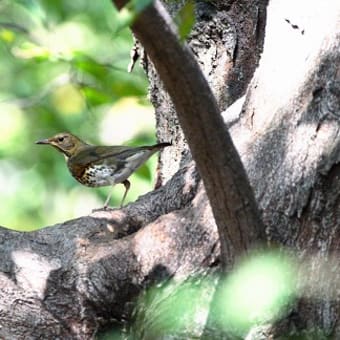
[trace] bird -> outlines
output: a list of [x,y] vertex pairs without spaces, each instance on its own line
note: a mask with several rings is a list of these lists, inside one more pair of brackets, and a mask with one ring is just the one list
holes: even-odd
[[88,144],[73,134],[66,132],[61,132],[49,138],[39,140],[35,142],[36,144],[49,145],[55,148],[65,156],[67,166],[71,174],[77,181],[86,186],[93,187],[112,186],[104,205],[103,209],[107,209],[112,195],[114,185],[120,183],[124,184],[125,190],[120,206],[122,208],[127,194],[130,188],[130,184],[128,177],[144,163],[155,153],[172,144],[167,142],[157,144],[149,146],[129,147],[131,146],[99,146]]

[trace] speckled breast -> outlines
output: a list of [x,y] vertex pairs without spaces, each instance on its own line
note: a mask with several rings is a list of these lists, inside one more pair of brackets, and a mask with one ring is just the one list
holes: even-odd
[[82,176],[76,179],[84,185],[92,187],[108,186],[116,183],[115,178],[115,172],[116,168],[114,167],[109,167],[105,165],[93,165],[91,166],[86,168]]

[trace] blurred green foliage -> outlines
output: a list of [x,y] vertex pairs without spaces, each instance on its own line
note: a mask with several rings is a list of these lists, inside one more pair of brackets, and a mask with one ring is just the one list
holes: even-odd
[[200,334],[208,316],[209,309],[209,305],[213,296],[216,279],[214,276],[207,276],[195,275],[183,281],[179,280],[171,279],[154,286],[145,291],[140,296],[136,308],[134,322],[129,330],[130,334],[130,339],[163,339],[167,338],[182,339],[189,339],[188,334],[191,335],[190,339],[200,339]]
[[117,31],[118,31],[127,26],[131,25],[141,12],[145,9],[151,4],[152,4],[154,0],[131,0],[126,3],[126,4],[120,11],[118,15],[118,20],[119,24],[117,26]]
[[[235,264],[235,268],[219,280],[218,275],[201,272],[199,275],[194,275],[182,281],[178,279],[170,279],[165,282],[157,284],[141,294],[136,307],[134,322],[131,328],[131,339],[155,339],[172,338],[181,339],[194,338],[200,338],[209,316],[211,322],[206,331],[206,339],[245,339],[250,331],[255,327],[264,326],[286,316],[291,309],[298,294],[296,279],[298,271],[296,260],[284,252],[274,251],[257,251]],[[213,295],[218,284],[217,295]],[[213,298],[215,302],[211,304]],[[209,308],[213,308],[210,312]]]
[[[3,0],[0,4],[0,72],[2,80],[0,84],[0,225],[20,230],[30,230],[90,213],[92,209],[102,205],[109,188],[92,189],[81,186],[69,174],[62,156],[51,148],[34,145],[35,141],[63,131],[70,131],[90,143],[111,145],[116,144],[138,145],[154,143],[154,130],[153,111],[146,99],[147,81],[143,71],[137,66],[132,74],[126,73],[130,50],[133,44],[130,32],[127,28],[122,28],[118,12],[114,9],[110,0],[98,1],[76,0],[72,1],[26,0]],[[131,178],[132,186],[126,201],[135,199],[152,188],[152,179],[157,157],[153,157],[144,168]],[[123,193],[123,185],[117,185],[110,205],[118,205]]]
[[176,23],[178,30],[179,37],[182,42],[186,40],[186,39],[190,33],[195,23],[195,6],[194,1],[186,1],[182,7],[179,10],[175,18],[174,19]]
[[297,266],[292,257],[282,252],[274,251],[270,252],[264,252],[254,253],[251,257],[239,262],[234,270],[228,276],[223,279],[218,296],[216,310],[214,316],[219,326],[227,332],[235,334],[241,338],[245,337],[252,327],[263,325],[273,322],[288,314],[295,300],[297,293],[296,288]]

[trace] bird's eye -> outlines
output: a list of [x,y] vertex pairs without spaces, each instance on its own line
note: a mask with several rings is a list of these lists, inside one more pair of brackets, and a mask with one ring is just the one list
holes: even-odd
[[63,142],[64,141],[64,137],[59,137],[58,140],[58,142]]

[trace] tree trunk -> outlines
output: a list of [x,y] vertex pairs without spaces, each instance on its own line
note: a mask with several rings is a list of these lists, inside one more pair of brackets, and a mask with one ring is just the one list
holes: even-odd
[[[0,339],[32,339],[41,338],[86,339],[108,327],[135,319],[135,325],[129,330],[137,338],[156,339],[171,335],[175,338],[234,337],[228,332],[218,336],[208,311],[210,302],[214,307],[214,290],[217,286],[219,269],[223,267],[227,275],[238,259],[260,244],[267,244],[286,250],[298,260],[297,279],[298,297],[279,321],[250,332],[247,339],[259,338],[261,332],[266,338],[299,333],[316,338],[340,338],[339,254],[340,248],[340,71],[339,25],[340,9],[336,0],[330,0],[324,5],[314,1],[271,0],[267,6],[267,1],[223,1],[197,2],[196,23],[188,40],[188,48],[176,47],[172,29],[168,29],[169,40],[153,38],[163,30],[149,26],[164,18],[166,30],[169,20],[158,2],[146,10],[133,25],[133,31],[146,48],[145,68],[150,81],[150,98],[155,108],[157,120],[157,135],[160,141],[172,141],[173,146],[162,151],[157,189],[120,210],[105,211],[30,233],[20,233],[1,228],[0,233]],[[161,328],[163,300],[168,300],[178,287],[189,282],[189,291],[193,292],[191,277],[197,283],[203,277],[196,274],[202,274],[210,279],[196,300],[204,300],[209,325],[204,330],[205,322],[190,324],[178,331]],[[144,295],[146,288],[163,285],[171,279],[168,295],[156,290],[159,300]],[[191,60],[191,49],[214,94],[210,94]],[[167,2],[167,8],[173,17],[183,2]],[[173,41],[175,45],[172,59],[168,47]],[[185,59],[178,65],[178,50]],[[219,109],[225,122],[215,115]],[[164,53],[154,53],[163,47]],[[121,7],[124,1],[115,1]]]

